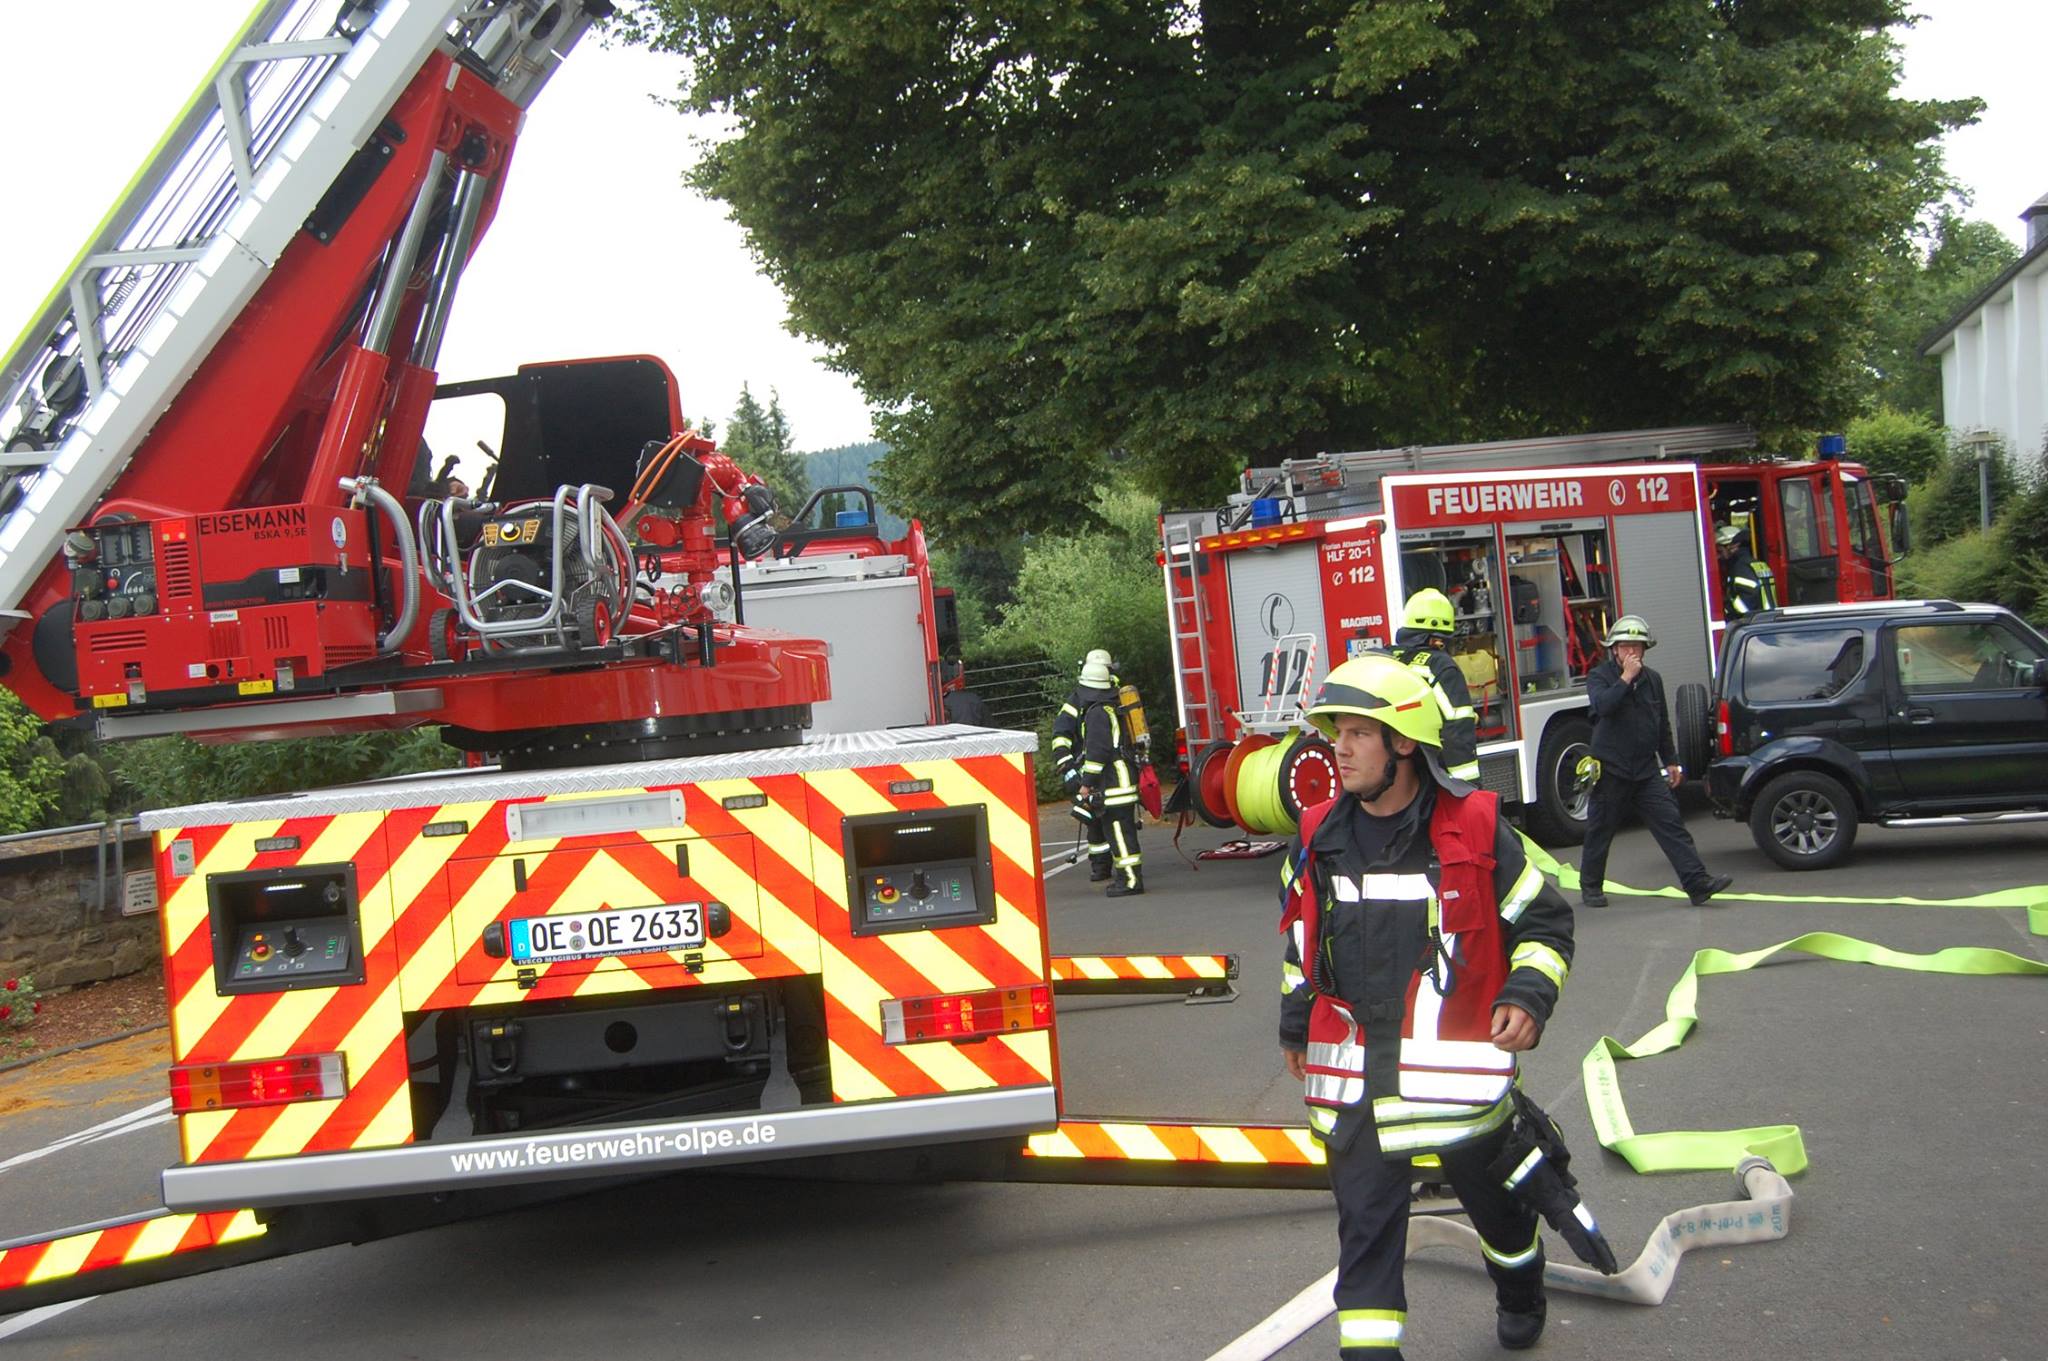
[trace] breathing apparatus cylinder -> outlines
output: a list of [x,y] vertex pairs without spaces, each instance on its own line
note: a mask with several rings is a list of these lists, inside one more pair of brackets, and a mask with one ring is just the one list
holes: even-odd
[[1120,685],[1117,694],[1119,707],[1122,711],[1133,747],[1143,750],[1149,746],[1149,731],[1141,698],[1135,685],[1125,682]]

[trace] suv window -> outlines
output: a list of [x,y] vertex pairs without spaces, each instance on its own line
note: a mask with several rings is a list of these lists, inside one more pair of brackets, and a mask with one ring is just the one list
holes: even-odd
[[1858,628],[1834,628],[1822,630],[1772,631],[1749,637],[1742,658],[1742,691],[1746,703],[1760,704],[1829,699],[1845,690],[1862,674],[1868,656],[1863,632]]
[[2027,639],[1998,621],[1952,621],[1898,627],[1894,634],[1894,654],[1902,686],[1908,694],[1996,691],[2030,688],[2032,664],[2043,654]]

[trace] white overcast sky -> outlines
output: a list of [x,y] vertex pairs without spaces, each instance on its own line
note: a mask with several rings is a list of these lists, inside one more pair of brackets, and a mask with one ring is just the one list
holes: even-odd
[[[681,188],[679,176],[694,155],[691,124],[650,99],[673,88],[674,59],[609,49],[587,39],[538,100],[517,153],[501,211],[462,289],[441,362],[444,379],[508,373],[521,361],[636,352],[660,354],[677,374],[686,414],[726,421],[743,385],[778,391],[799,448],[816,449],[870,438],[869,412],[850,380],[825,368],[815,349],[784,331],[785,302],[757,269],[721,208]],[[11,150],[0,209],[0,335],[12,339],[250,9],[246,0],[0,0],[0,127]],[[1905,37],[1905,93],[1917,97],[1981,96],[1989,105],[1980,123],[1948,140],[1949,167],[1974,197],[1971,213],[2024,240],[2017,214],[2048,189],[2047,126],[2048,3],[2038,0],[1917,0],[1924,21]]]

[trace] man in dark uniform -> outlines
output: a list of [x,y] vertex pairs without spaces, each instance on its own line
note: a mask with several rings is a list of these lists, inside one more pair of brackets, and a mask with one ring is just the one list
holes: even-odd
[[1398,1361],[1407,1326],[1404,1268],[1413,1156],[1436,1153],[1476,1232],[1495,1291],[1498,1341],[1511,1350],[1534,1346],[1545,1325],[1544,1250],[1536,1225],[1539,1208],[1582,1255],[1612,1271],[1612,1253],[1567,1183],[1552,1178],[1541,1196],[1533,1189],[1540,1158],[1524,1143],[1516,1054],[1535,1047],[1559,997],[1573,954],[1572,910],[1530,861],[1493,795],[1449,778],[1439,763],[1442,717],[1427,680],[1384,653],[1368,652],[1333,669],[1304,717],[1333,743],[1342,793],[1303,814],[1300,836],[1282,867],[1283,993],[1280,1045],[1287,1073],[1303,1084],[1311,1130],[1324,1147],[1338,1211],[1339,1265],[1334,1293],[1342,1357],[1349,1361]]
[[1643,663],[1644,654],[1655,642],[1644,620],[1634,614],[1617,618],[1605,642],[1610,656],[1587,675],[1593,725],[1592,752],[1600,767],[1592,795],[1591,819],[1581,861],[1581,902],[1590,909],[1608,906],[1603,879],[1612,838],[1626,809],[1635,808],[1666,856],[1694,906],[1702,905],[1732,884],[1732,876],[1713,876],[1705,867],[1686,828],[1674,792],[1686,775],[1677,758],[1662,678]]
[[1425,588],[1408,597],[1401,628],[1395,633],[1393,654],[1430,684],[1442,714],[1441,751],[1446,772],[1454,778],[1476,784],[1480,776],[1476,745],[1476,712],[1465,675],[1446,649],[1455,634],[1455,615],[1451,600],[1436,588]]

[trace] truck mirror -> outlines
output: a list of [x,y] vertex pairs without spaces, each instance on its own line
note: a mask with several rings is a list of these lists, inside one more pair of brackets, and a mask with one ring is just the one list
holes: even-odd
[[1903,501],[1892,503],[1890,509],[1889,524],[1892,552],[1895,557],[1904,556],[1910,549],[1910,527],[1907,509]]

